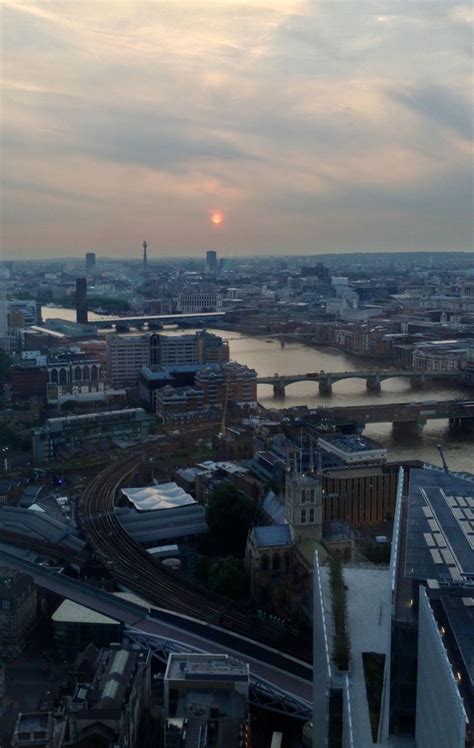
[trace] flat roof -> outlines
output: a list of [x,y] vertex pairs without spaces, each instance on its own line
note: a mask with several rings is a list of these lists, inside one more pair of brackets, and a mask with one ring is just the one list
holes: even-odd
[[211,681],[220,680],[249,680],[249,665],[226,654],[202,654],[170,653],[164,679],[183,680],[200,680],[207,679]]
[[410,476],[407,525],[405,576],[421,580],[435,579],[441,582],[458,582],[474,581],[474,482],[453,475],[442,471],[423,469],[411,469]]
[[119,622],[93,610],[70,600],[65,599],[59,606],[52,616],[53,622],[91,624],[103,625],[107,624],[120,626]]
[[376,451],[386,451],[384,448],[372,440],[360,435],[341,435],[327,435],[318,438],[318,445],[323,446],[328,445],[333,446],[340,450],[348,453],[352,453]]

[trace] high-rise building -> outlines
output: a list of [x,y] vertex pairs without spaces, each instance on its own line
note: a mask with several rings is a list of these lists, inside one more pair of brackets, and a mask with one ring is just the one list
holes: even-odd
[[7,334],[8,328],[8,303],[6,295],[6,291],[5,286],[0,278],[0,346],[3,339]]
[[87,281],[86,277],[78,277],[76,280],[76,322],[80,324],[87,324],[88,322],[87,290]]
[[111,382],[114,387],[132,387],[137,385],[140,372],[143,366],[149,365],[150,359],[150,337],[146,335],[117,335],[111,334],[107,336],[107,361],[108,375]]
[[207,251],[206,256],[206,263],[208,271],[213,272],[217,272],[218,267],[217,256],[216,251]]
[[147,269],[147,241],[144,241],[142,247],[143,245],[143,268],[145,272]]
[[92,252],[88,252],[87,254],[86,252],[85,258],[86,272],[89,273],[94,270],[96,262],[96,254]]

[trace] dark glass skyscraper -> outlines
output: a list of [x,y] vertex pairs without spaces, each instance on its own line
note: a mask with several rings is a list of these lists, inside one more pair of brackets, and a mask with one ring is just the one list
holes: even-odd
[[87,290],[87,281],[86,277],[78,277],[76,280],[76,322],[80,324],[87,324],[88,322]]
[[86,270],[87,273],[91,272],[94,268],[96,263],[96,257],[95,253],[91,252],[87,252],[85,256],[85,260]]

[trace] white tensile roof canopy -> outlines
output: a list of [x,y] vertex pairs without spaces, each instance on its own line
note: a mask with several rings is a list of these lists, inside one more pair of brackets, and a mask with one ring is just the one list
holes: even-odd
[[174,482],[170,482],[153,486],[137,488],[121,488],[122,492],[134,506],[139,511],[149,511],[179,507],[196,503],[192,496],[186,492]]

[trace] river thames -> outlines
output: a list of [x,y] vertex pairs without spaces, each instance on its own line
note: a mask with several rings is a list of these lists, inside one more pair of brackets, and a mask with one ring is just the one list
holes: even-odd
[[[330,372],[368,370],[378,368],[389,368],[385,364],[369,362],[333,349],[316,349],[297,343],[287,343],[283,349],[277,340],[247,337],[236,332],[208,329],[229,340],[231,358],[256,370],[259,375],[286,374],[326,371]],[[365,380],[355,378],[334,384],[332,397],[320,397],[317,383],[306,382],[296,383],[287,387],[285,401],[274,399],[272,386],[258,385],[258,401],[266,408],[274,408],[307,405],[313,408],[320,406],[347,406],[386,402],[409,402],[425,400],[442,400],[459,398],[474,399],[474,390],[465,388],[460,385],[442,385],[438,382],[428,385],[423,392],[413,391],[408,382],[395,377],[382,383],[382,392],[378,395],[366,393]],[[428,421],[421,436],[414,438],[393,438],[391,424],[373,424],[366,427],[364,434],[374,439],[387,449],[389,460],[418,459],[440,465],[440,458],[437,449],[438,443],[443,446],[450,469],[474,472],[474,434],[456,434],[450,431],[446,420]],[[54,318],[75,319],[75,310],[43,307],[43,319]],[[89,317],[91,321],[101,316],[91,313]],[[175,334],[177,330],[171,330],[167,334]]]

